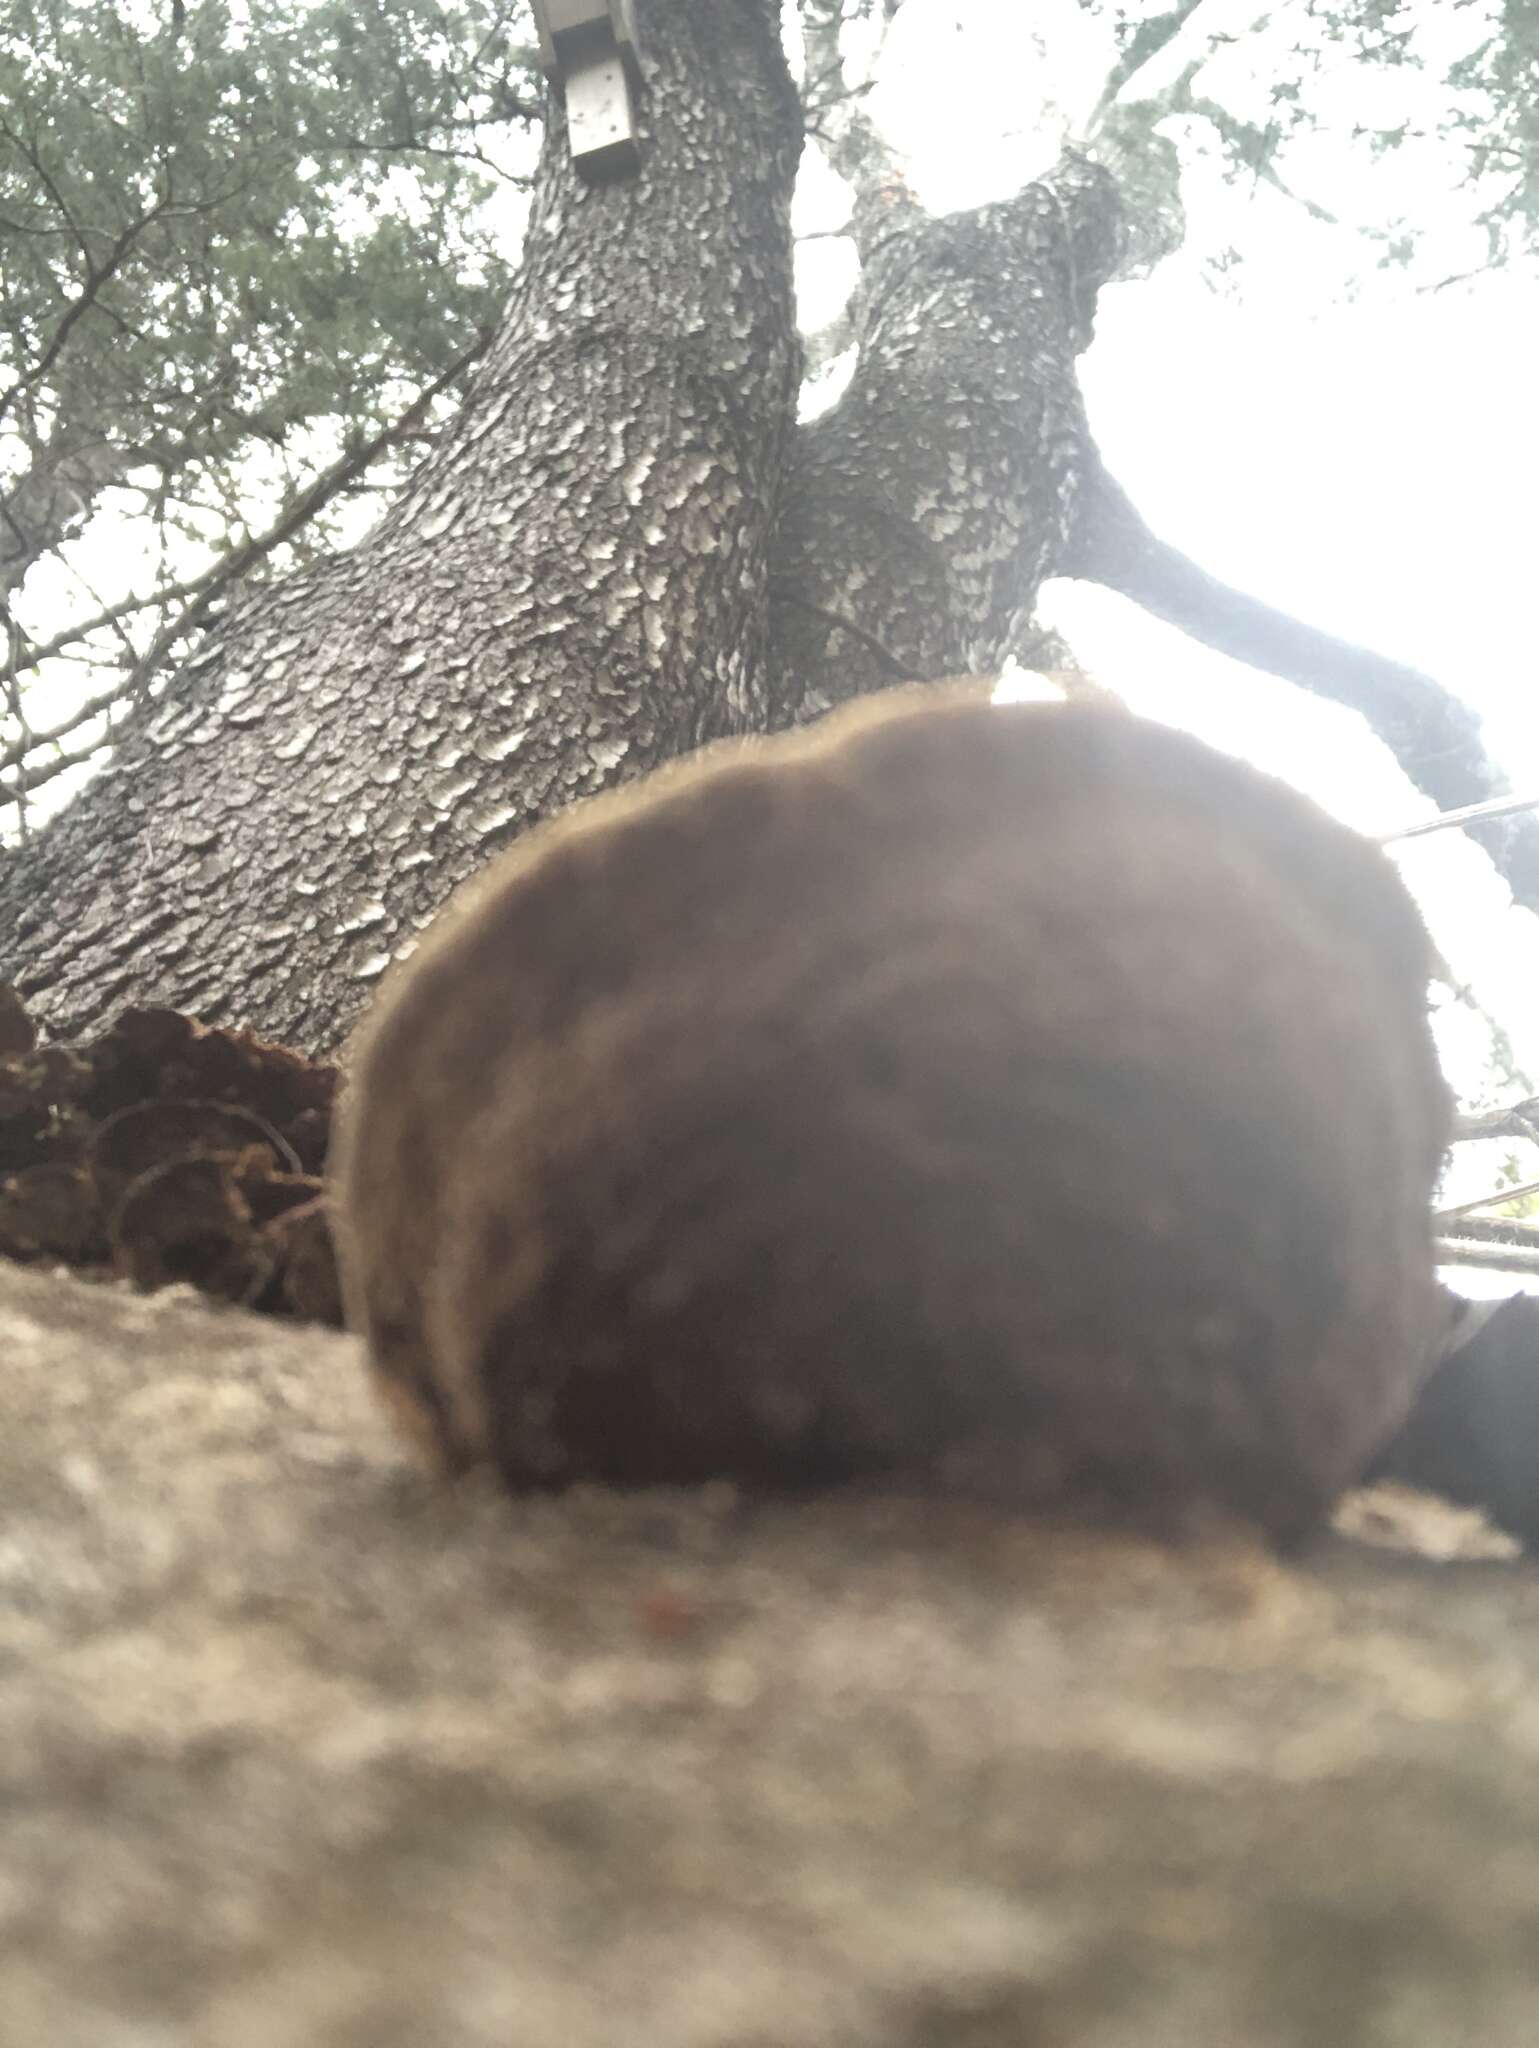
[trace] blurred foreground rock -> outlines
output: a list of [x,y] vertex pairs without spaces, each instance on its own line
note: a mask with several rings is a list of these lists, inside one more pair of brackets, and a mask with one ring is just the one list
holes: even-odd
[[1539,1567],[1510,1559],[1444,1562],[1334,1537],[1292,1572],[1236,1549],[1173,1556],[965,1512],[867,1499],[746,1507],[719,1493],[510,1501],[438,1490],[399,1465],[343,1337],[0,1267],[0,1797],[0,2042],[77,2048],[807,2048],[1445,2048],[1454,2041],[1531,2048],[1539,1994]]

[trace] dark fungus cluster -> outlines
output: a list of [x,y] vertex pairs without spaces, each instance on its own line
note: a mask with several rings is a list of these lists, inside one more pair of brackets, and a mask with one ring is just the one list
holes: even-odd
[[215,1298],[317,1322],[341,1323],[336,1268],[321,1179],[338,1071],[248,1033],[210,1026],[165,1008],[129,1009],[105,1034],[81,1048],[38,1044],[34,1027],[14,992],[0,987],[0,1253],[28,1262],[67,1266],[92,1277],[125,1278],[146,1290],[185,1280]]

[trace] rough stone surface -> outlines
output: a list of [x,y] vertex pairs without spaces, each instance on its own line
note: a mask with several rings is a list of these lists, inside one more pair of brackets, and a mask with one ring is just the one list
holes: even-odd
[[1530,2047],[1539,1988],[1539,1571],[1524,1561],[1443,1564],[1334,1540],[1287,1572],[1239,1549],[1167,1554],[983,1515],[872,1499],[752,1506],[704,1493],[510,1502],[472,1488],[441,1491],[396,1463],[348,1339],[7,1269],[0,1276],[7,1423],[0,1437],[0,2041],[66,2048],[507,2048],[804,2048],[1156,2048]]

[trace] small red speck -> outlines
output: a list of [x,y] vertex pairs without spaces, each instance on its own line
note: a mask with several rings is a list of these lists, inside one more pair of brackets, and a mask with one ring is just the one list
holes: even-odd
[[689,1632],[698,1618],[698,1610],[687,1597],[671,1586],[662,1583],[642,1597],[638,1603],[638,1619],[643,1633],[658,1641],[667,1642],[679,1640]]

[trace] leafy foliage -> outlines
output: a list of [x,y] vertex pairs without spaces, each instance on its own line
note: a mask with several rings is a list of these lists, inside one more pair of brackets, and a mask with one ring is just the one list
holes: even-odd
[[1489,232],[1492,261],[1502,261],[1518,248],[1539,246],[1539,7],[1531,0],[1505,0],[1499,22],[1449,74],[1449,83],[1461,97],[1454,126],[1469,148],[1470,171],[1483,197],[1482,219]]
[[[1403,181],[1399,217],[1350,223],[1377,244],[1380,264],[1404,266],[1418,259],[1428,228],[1443,229],[1456,212],[1484,236],[1483,267],[1532,256],[1539,245],[1539,9],[1534,0],[1455,0],[1433,6],[1413,0],[1302,0],[1258,12],[1247,25],[1209,0],[1109,10],[1119,50],[1117,77],[1125,85],[1159,62],[1151,108],[1200,122],[1234,178],[1275,186],[1324,223],[1336,220],[1318,186],[1318,156],[1300,176],[1293,144],[1323,136],[1372,160],[1415,159],[1416,169]],[[1088,13],[1103,14],[1099,0],[1084,0]],[[1166,52],[1183,66],[1172,78]]]
[[0,230],[5,236],[0,335],[17,378],[0,400],[5,424],[37,451],[106,437],[122,455],[171,475],[190,458],[218,464],[256,432],[273,440],[320,416],[382,424],[397,384],[414,385],[443,367],[492,316],[503,280],[491,234],[475,225],[472,207],[490,188],[474,135],[491,120],[531,113],[522,72],[504,60],[481,77],[464,45],[499,35],[498,26],[425,0],[285,6],[282,1],[175,0],[165,24],[144,28],[129,7],[82,0],[14,0],[14,35],[0,52]]
[[317,0],[10,0],[0,72],[0,599],[111,490],[119,512],[152,514],[163,546],[224,536],[253,512],[253,476],[279,501],[322,451],[365,447],[388,429],[415,396],[463,364],[494,321],[507,275],[488,201],[505,184],[486,143],[539,113],[522,8],[507,0]]

